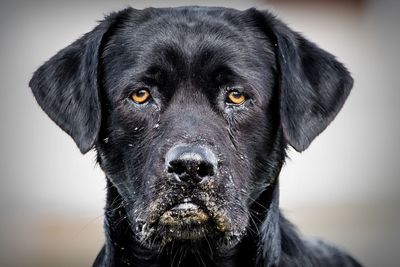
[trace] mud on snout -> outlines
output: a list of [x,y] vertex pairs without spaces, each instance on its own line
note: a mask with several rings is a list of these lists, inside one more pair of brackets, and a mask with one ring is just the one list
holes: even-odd
[[233,173],[224,167],[214,170],[212,174],[205,178],[197,177],[192,172],[205,173],[203,163],[184,162],[185,168],[173,171],[168,171],[168,165],[163,178],[154,178],[155,182],[152,186],[155,188],[153,197],[148,203],[147,210],[138,218],[132,218],[136,226],[134,230],[136,236],[146,247],[163,246],[178,241],[194,243],[206,240],[210,244],[221,249],[227,249],[237,244],[245,233],[249,218],[249,211],[245,204],[245,199],[241,197],[232,179]]

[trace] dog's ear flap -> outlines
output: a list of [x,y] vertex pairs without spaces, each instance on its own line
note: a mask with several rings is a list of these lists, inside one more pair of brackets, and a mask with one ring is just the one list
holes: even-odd
[[103,40],[112,27],[123,14],[129,13],[129,8],[124,10],[110,15],[101,22],[90,32],[59,52],[49,60],[42,65],[34,74],[29,84],[36,99],[41,107],[53,121],[72,137],[82,153],[88,152],[93,146],[97,138],[99,132],[101,121],[101,106],[98,89],[98,67],[100,52]]
[[279,80],[280,86],[280,108],[281,122],[285,137],[289,144],[298,151],[304,151],[310,144],[328,125],[335,117],[343,105],[350,92],[353,85],[353,80],[346,68],[329,53],[321,49],[311,42],[307,40],[299,34],[293,31],[283,23],[268,12],[261,12],[264,23],[263,27],[271,37],[274,44],[275,50],[280,76]]

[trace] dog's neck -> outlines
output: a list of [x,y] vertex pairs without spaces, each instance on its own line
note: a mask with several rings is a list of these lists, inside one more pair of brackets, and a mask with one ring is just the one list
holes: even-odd
[[[272,186],[263,192],[252,206],[251,210],[253,218],[246,234],[238,245],[228,251],[220,252],[209,246],[207,242],[203,244],[177,244],[176,242],[166,246],[160,251],[152,251],[140,244],[134,237],[128,221],[123,219],[126,215],[125,211],[121,206],[116,199],[120,199],[119,195],[115,187],[113,187],[109,181],[105,214],[106,243],[96,260],[94,266],[152,266],[156,267],[173,266],[182,266],[201,267],[205,266],[209,267],[216,266],[220,267],[227,266],[274,266],[279,259],[279,251],[268,249],[269,244],[276,248],[276,244],[280,244],[279,223],[278,219],[279,217],[278,200],[278,185]],[[263,243],[264,251],[258,251],[259,243]],[[267,207],[258,203],[270,203]],[[266,216],[271,220],[262,220]]]

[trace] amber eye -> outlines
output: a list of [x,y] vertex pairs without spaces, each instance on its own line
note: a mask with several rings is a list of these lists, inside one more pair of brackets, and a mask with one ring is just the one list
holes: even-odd
[[238,105],[242,104],[245,100],[246,98],[244,94],[238,91],[234,90],[232,91],[230,91],[227,96],[227,102],[230,103]]
[[146,103],[150,98],[150,93],[148,89],[141,89],[139,90],[134,92],[131,96],[131,98],[135,103],[142,104]]

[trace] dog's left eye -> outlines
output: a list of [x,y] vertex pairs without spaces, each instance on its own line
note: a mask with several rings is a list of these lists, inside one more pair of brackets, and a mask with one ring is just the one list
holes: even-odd
[[135,103],[139,104],[143,104],[149,101],[151,96],[149,90],[147,89],[141,89],[136,91],[131,94],[131,98]]
[[240,105],[246,100],[246,96],[242,93],[236,90],[232,90],[228,92],[226,102],[231,104]]

